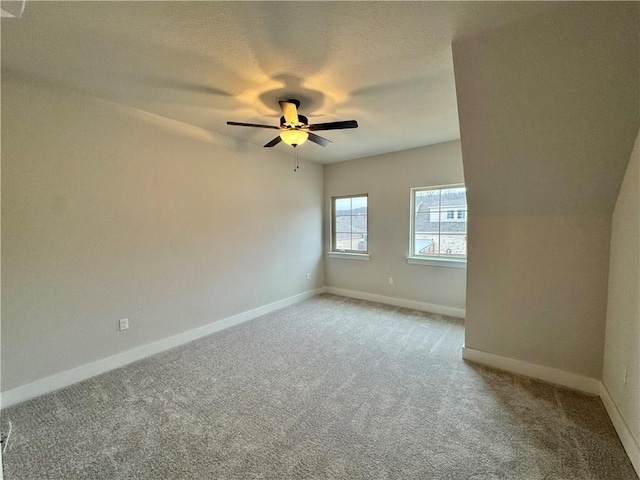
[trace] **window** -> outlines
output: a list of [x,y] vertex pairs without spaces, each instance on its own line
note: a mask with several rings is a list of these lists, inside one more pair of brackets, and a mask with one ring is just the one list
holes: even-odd
[[410,258],[433,258],[466,259],[467,241],[467,215],[466,190],[464,185],[453,185],[449,186],[417,188],[412,189],[411,207],[412,211]]
[[357,253],[365,254],[368,253],[368,196],[364,194],[350,196],[332,197],[332,252]]

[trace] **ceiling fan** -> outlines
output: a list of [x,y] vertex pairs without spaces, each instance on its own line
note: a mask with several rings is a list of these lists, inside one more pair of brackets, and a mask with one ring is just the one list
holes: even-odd
[[280,120],[280,126],[234,122],[228,121],[227,125],[273,129],[280,130],[280,134],[263,147],[272,147],[283,141],[295,148],[304,143],[307,139],[315,143],[324,147],[332,143],[331,141],[313,133],[314,131],[344,129],[354,128],[358,127],[357,121],[353,120],[313,124],[309,125],[307,117],[298,114],[298,109],[300,106],[300,101],[296,99],[291,99],[278,102],[283,114]]

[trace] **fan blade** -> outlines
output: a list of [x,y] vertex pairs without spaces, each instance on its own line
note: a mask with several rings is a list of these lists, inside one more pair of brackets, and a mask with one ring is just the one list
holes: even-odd
[[343,121],[323,123],[310,125],[306,128],[310,131],[331,130],[339,129],[343,129],[358,128],[357,121],[353,120]]
[[260,128],[277,129],[279,130],[280,128],[276,126],[259,124],[246,123],[236,122],[226,121],[227,125],[237,126],[254,127]]
[[308,140],[309,140],[324,147],[325,147],[333,143],[333,142],[325,138],[320,136],[313,133],[308,132],[309,138],[308,136]]
[[272,140],[271,141],[264,145],[264,147],[272,147],[276,145],[281,142],[281,138],[279,135]]
[[299,122],[297,110],[297,105],[289,101],[280,101],[279,103],[287,124],[294,126],[298,125]]

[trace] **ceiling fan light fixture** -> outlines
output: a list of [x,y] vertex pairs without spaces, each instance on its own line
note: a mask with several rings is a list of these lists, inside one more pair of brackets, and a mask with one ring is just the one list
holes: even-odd
[[289,145],[298,146],[304,143],[308,138],[309,134],[303,130],[291,129],[289,130],[285,130],[280,133],[280,136],[283,141]]

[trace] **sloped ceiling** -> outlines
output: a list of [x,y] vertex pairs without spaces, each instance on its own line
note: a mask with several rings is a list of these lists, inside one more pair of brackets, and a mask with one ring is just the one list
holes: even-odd
[[[226,126],[226,120],[276,124],[280,115],[276,101],[292,97],[302,100],[301,112],[313,122],[358,119],[360,129],[324,133],[334,144],[326,149],[310,143],[299,148],[301,158],[327,163],[418,147],[459,138],[458,118],[451,49],[453,38],[494,30],[502,25],[558,8],[553,2],[136,2],[28,2],[23,18],[2,20],[2,73],[12,72],[49,81],[120,104],[124,108],[150,114],[139,118],[167,119],[167,124],[211,132],[213,137],[264,145],[274,136],[272,131]],[[276,147],[286,153],[288,147],[282,144]]]
[[458,39],[453,45],[464,167],[471,216],[610,214],[613,210],[638,129],[639,119],[639,4],[634,2],[575,2],[554,11],[507,25],[486,34]]

